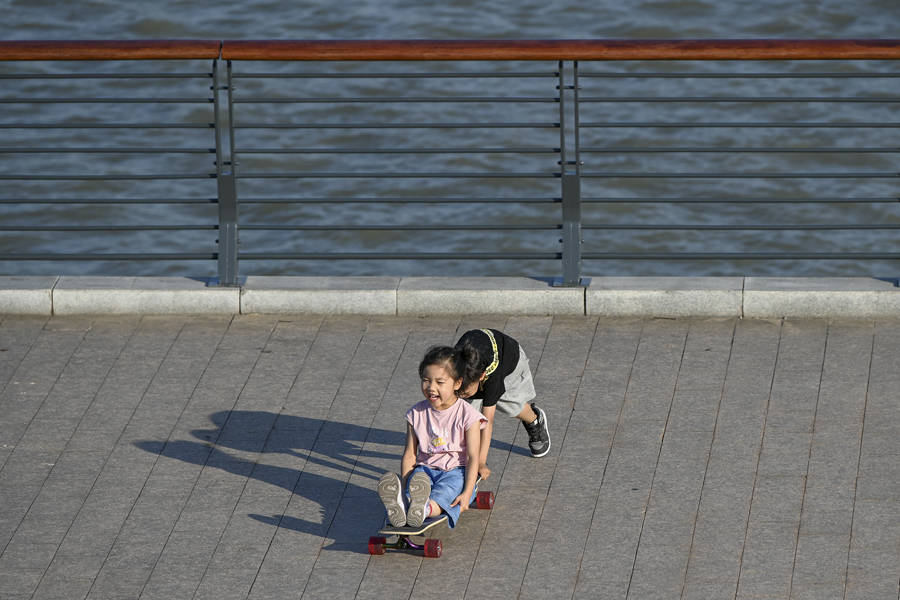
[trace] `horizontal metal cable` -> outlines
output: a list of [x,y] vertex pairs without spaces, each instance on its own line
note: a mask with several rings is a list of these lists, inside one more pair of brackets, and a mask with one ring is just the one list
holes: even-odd
[[237,121],[234,125],[234,129],[452,129],[507,128],[559,128],[560,124],[555,122],[547,123],[534,123],[518,122],[496,123],[463,122],[455,123],[428,122],[408,123],[383,123],[361,122],[327,123],[254,123],[242,124]]
[[328,204],[333,203],[337,204],[352,203],[406,203],[437,204],[470,204],[499,203],[537,203],[544,204],[561,202],[561,198],[555,197],[463,197],[458,198],[450,197],[289,197],[251,198],[241,198],[241,204],[302,204],[323,203]]
[[220,227],[215,224],[209,225],[83,225],[48,225],[34,226],[0,225],[0,231],[13,232],[96,232],[104,231],[108,232],[125,231],[181,231],[216,230]]
[[0,98],[0,104],[194,104],[198,103],[205,104],[213,104],[213,98],[150,98],[116,97],[102,98],[56,97],[52,98],[42,97],[13,97],[9,98]]
[[9,153],[103,153],[126,154],[170,154],[174,153],[195,154],[215,154],[215,148],[149,148],[129,147],[113,148],[91,147],[24,147],[0,147],[0,153],[8,154]]
[[56,181],[75,180],[94,181],[143,180],[176,180],[199,179],[208,179],[217,177],[215,173],[199,173],[197,174],[148,174],[144,175],[136,174],[128,174],[116,175],[110,174],[98,175],[76,174],[44,174],[40,175],[20,174],[14,174],[0,175],[0,180],[45,181]]
[[525,253],[520,252],[500,253],[395,253],[373,252],[369,253],[351,252],[319,253],[273,253],[260,252],[256,253],[239,253],[239,260],[364,260],[368,259],[387,260],[435,260],[458,259],[485,260],[519,260],[542,259],[561,259],[561,253],[539,253],[535,252]]
[[494,171],[476,172],[363,172],[354,171],[334,172],[245,172],[241,171],[240,179],[295,178],[299,179],[320,178],[325,179],[329,178],[350,179],[368,178],[379,179],[404,178],[539,178],[557,178],[561,175],[557,172],[498,172]]
[[726,72],[697,72],[691,71],[683,72],[612,72],[592,71],[588,69],[579,69],[579,78],[632,78],[695,79],[774,79],[778,78],[799,79],[816,78],[839,79],[866,78],[900,78],[900,72],[861,72],[857,73],[841,72],[811,72],[807,73],[797,72]]
[[869,179],[882,178],[895,178],[900,177],[900,172],[848,172],[844,173],[824,172],[792,172],[782,173],[760,172],[753,173],[733,172],[624,172],[582,172],[581,177],[594,178],[650,179],[659,178],[706,178],[729,179],[755,178],[764,179],[783,179],[787,178],[806,179],[844,179],[865,178]]
[[581,128],[721,128],[817,128],[821,129],[840,128],[900,128],[900,122],[801,122],[671,122],[630,122],[626,121],[610,122],[587,122],[583,121],[579,124]]
[[218,204],[218,198],[58,198],[37,197],[33,198],[0,198],[0,204]]
[[559,148],[460,148],[456,147],[436,148],[382,148],[360,147],[336,148],[313,148],[235,148],[236,152],[243,154],[481,154],[498,153],[521,154],[545,154],[550,153],[555,154],[559,153]]
[[0,129],[202,129],[213,129],[215,124],[211,122],[205,123],[28,123],[18,122],[16,123],[0,123]]
[[900,223],[896,224],[799,224],[777,225],[752,224],[740,225],[713,225],[699,224],[695,225],[683,224],[670,225],[666,224],[596,224],[582,223],[582,229],[601,230],[655,230],[664,231],[686,230],[709,231],[820,231],[839,230],[895,230],[900,229]]
[[517,224],[505,225],[501,224],[453,225],[444,224],[432,225],[419,224],[409,225],[296,225],[272,224],[243,224],[239,227],[243,230],[268,231],[520,231],[543,230],[557,230],[562,228],[561,224],[549,223],[551,224]]
[[546,72],[499,72],[481,71],[459,72],[414,72],[410,73],[392,72],[363,72],[341,73],[309,72],[288,72],[284,73],[270,72],[235,72],[231,75],[233,79],[254,79],[258,78],[293,79],[299,78],[304,79],[382,79],[454,78],[556,78],[560,75],[558,71]]
[[235,105],[242,104],[278,104],[285,103],[308,104],[345,104],[349,103],[362,104],[438,103],[442,104],[455,103],[559,103],[559,97],[507,97],[501,96],[483,97],[477,96],[455,97],[451,96],[441,97],[434,97],[396,96],[394,97],[310,97],[276,98],[250,97],[244,98],[236,97],[233,102]]
[[115,80],[140,79],[211,79],[212,73],[207,72],[205,73],[63,73],[54,74],[32,73],[22,73],[18,74],[12,73],[0,74],[0,80],[60,79],[62,80],[73,79],[111,79]]
[[900,153],[900,146],[890,147],[785,147],[718,147],[696,146],[657,146],[653,147],[580,147],[580,153],[710,153],[813,153],[817,154],[840,153],[852,154],[873,153]]
[[662,253],[658,252],[636,253],[618,253],[582,252],[582,258],[588,260],[834,260],[838,259],[871,260],[883,259],[892,260],[900,260],[900,253],[865,253],[857,252],[835,253],[816,253],[786,252],[765,252],[681,253]]
[[596,97],[584,96],[579,98],[579,103],[736,103],[878,103],[893,103],[900,102],[900,98],[896,97],[836,97],[826,96],[804,97],[776,96],[683,96],[679,97],[639,96],[612,96]]
[[[547,224],[525,224],[431,225],[420,224],[408,225],[295,225],[273,224],[243,224],[240,229],[247,230],[274,231],[432,231],[448,230],[457,231],[517,231],[540,230],[559,230],[563,225],[556,223]],[[678,230],[693,231],[819,231],[842,230],[900,230],[900,224],[863,224],[767,225],[759,224],[737,225],[698,225],[634,224],[598,224],[582,223],[581,229],[619,231],[632,230],[674,231]],[[0,226],[0,230],[6,229]]]
[[112,253],[108,254],[88,253],[0,253],[0,261],[125,261],[147,261],[170,260],[178,261],[189,260],[214,260],[218,258],[218,253]]
[[784,198],[762,197],[749,198],[703,197],[583,197],[581,202],[588,203],[674,203],[678,204],[709,203],[753,204],[762,203],[888,203],[900,202],[900,197],[796,197]]

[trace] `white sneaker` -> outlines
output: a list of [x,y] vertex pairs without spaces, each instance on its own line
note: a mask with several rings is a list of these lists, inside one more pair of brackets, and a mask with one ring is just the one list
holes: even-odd
[[407,517],[402,496],[402,488],[400,480],[396,473],[390,472],[385,474],[379,479],[378,492],[380,497],[386,509],[389,522],[395,527],[401,527],[407,525]]
[[425,519],[426,511],[429,502],[431,489],[431,479],[427,474],[421,471],[416,471],[410,478],[408,487],[410,498],[410,503],[407,515],[407,525],[417,527],[421,526]]

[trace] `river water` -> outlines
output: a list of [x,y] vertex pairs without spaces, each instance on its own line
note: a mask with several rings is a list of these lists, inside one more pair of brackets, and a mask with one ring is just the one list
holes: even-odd
[[[352,2],[277,2],[270,0],[207,3],[173,0],[151,2],[3,0],[3,39],[477,39],[895,38],[900,22],[900,4],[895,0],[836,1],[729,0],[549,2],[530,0],[419,2],[360,0]],[[816,231],[585,231],[585,252],[900,252],[897,234],[890,230],[859,229]],[[625,202],[585,206],[585,222],[615,224],[899,224],[898,203],[852,203],[682,204]],[[253,253],[337,251],[431,252],[553,251],[558,232],[542,232],[525,239],[497,237],[491,232],[433,231],[389,234],[247,231],[242,234],[242,251]],[[897,198],[898,179],[722,179],[585,179],[584,197],[645,197]],[[299,205],[264,204],[242,207],[242,221],[259,224],[310,223],[499,223],[518,225],[557,220],[559,207],[443,206],[392,204]],[[585,172],[699,172],[703,171],[896,172],[898,153],[859,154],[585,154]],[[783,129],[584,130],[582,148],[612,146],[819,147],[897,147],[898,129],[810,130]],[[583,121],[743,120],[748,121],[900,121],[897,104],[814,105],[754,104],[722,106],[598,104],[584,105]],[[397,179],[376,184],[363,180],[316,182],[263,178],[239,183],[239,197],[413,195],[424,191],[444,196],[558,196],[559,180],[503,181]],[[655,91],[632,79],[585,78],[585,96],[665,93],[673,95],[866,96],[900,97],[896,79],[801,80],[781,77],[763,81],[654,79]],[[585,261],[584,275],[749,275],[898,277],[897,262],[843,260]],[[560,275],[558,261],[468,261],[450,259],[439,261],[242,261],[241,275]],[[200,231],[153,237],[146,233],[76,235],[0,232],[0,252],[208,252],[215,232]],[[207,207],[1,204],[5,223],[15,224],[198,222],[216,214]],[[101,274],[215,276],[214,261],[130,262],[0,261],[0,274]],[[153,170],[152,158],[66,155],[18,154],[0,153],[0,173],[105,171],[99,160],[116,169]],[[408,131],[416,139],[383,139],[372,143],[416,147],[556,145],[558,133],[524,141],[511,129],[491,139],[454,139],[451,133]],[[467,171],[553,171],[554,156],[517,156],[512,164],[489,155],[452,158],[434,167]],[[365,143],[366,137],[331,131],[295,140],[270,132],[238,141],[245,146]],[[72,198],[108,193],[97,183],[82,180],[62,190],[6,182],[5,197],[43,193]],[[341,155],[339,171],[409,169],[407,156]],[[58,120],[76,109],[62,105],[27,106],[6,104],[4,122]],[[554,81],[497,82],[485,95],[552,96]],[[293,159],[276,155],[246,156],[238,172],[291,170]],[[494,119],[554,120],[555,105],[503,108]],[[7,132],[4,147],[29,143],[79,145],[71,131],[35,138]],[[77,89],[53,88],[53,81],[41,80],[7,92],[13,95],[76,95]],[[718,68],[758,71],[836,70],[833,65],[726,65]],[[406,119],[465,120],[468,107],[456,105],[443,114],[410,112]],[[138,193],[122,188],[118,195],[178,195],[181,190],[147,184]],[[322,107],[321,119],[354,120],[349,107]],[[349,93],[371,91],[397,82],[369,78]],[[896,64],[846,64],[840,69],[896,71]],[[312,170],[329,170],[337,159],[320,155],[305,166]],[[109,133],[109,145],[134,145],[127,132]],[[678,70],[698,65],[635,66],[636,71]],[[44,65],[0,65],[0,70],[40,71]],[[154,143],[186,144],[161,130]],[[427,172],[435,156],[420,156],[414,166]],[[556,65],[513,65],[518,69],[552,71]],[[208,170],[210,156],[185,159],[186,170],[193,160]],[[125,120],[131,107],[109,107]],[[604,71],[608,65],[581,65],[585,71]],[[456,82],[455,93],[473,93]],[[214,184],[207,183],[203,193],[215,194]],[[418,95],[436,90],[424,84]]]

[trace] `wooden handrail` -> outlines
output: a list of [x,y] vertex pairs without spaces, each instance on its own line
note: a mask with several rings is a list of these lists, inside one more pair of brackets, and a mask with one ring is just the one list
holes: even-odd
[[221,42],[217,40],[147,40],[93,41],[89,40],[77,41],[0,41],[0,60],[16,61],[21,60],[39,61],[46,60],[141,60],[164,59],[215,59],[220,55]]
[[238,60],[544,60],[763,60],[786,59],[900,59],[900,40],[390,40],[368,41],[242,41],[224,40],[222,58]]
[[736,40],[222,40],[156,40],[0,41],[0,60],[125,60],[170,59],[287,60],[404,60],[663,60],[859,60],[900,59],[900,39],[870,40],[802,40],[740,39]]

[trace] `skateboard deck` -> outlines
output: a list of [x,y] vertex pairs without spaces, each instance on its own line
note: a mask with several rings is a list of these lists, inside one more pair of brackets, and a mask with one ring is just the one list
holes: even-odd
[[418,527],[409,526],[395,527],[388,524],[377,533],[383,535],[403,535],[410,536],[423,535],[432,528],[448,521],[448,514],[442,514],[436,517],[427,519]]
[[[448,517],[445,513],[435,517],[426,519],[419,527],[408,526],[396,527],[387,522],[378,532],[379,535],[370,537],[368,547],[369,553],[373,555],[385,554],[386,550],[402,550],[421,551],[425,557],[434,558],[440,557],[442,553],[442,545],[440,540],[432,538],[420,539],[431,529],[448,521]],[[494,493],[489,491],[475,492],[475,501],[469,506],[479,509],[492,509],[494,501]]]

